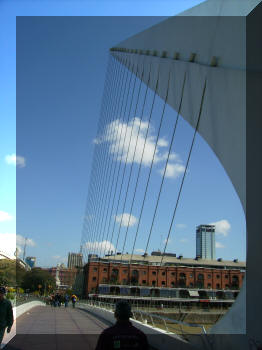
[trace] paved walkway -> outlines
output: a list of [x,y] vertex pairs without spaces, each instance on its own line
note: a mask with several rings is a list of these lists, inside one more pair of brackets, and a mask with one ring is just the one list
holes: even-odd
[[16,336],[3,348],[6,350],[43,350],[41,349],[50,350],[83,350],[81,349],[90,350],[95,349],[98,337],[102,330],[108,327],[108,324],[102,322],[85,311],[80,309],[67,308],[61,307],[52,308],[51,306],[40,306],[32,309],[20,317],[16,321]]

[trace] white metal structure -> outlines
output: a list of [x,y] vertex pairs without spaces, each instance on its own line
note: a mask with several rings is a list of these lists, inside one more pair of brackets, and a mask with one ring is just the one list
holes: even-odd
[[[209,0],[179,15],[168,19],[118,44],[112,51],[113,56],[120,60],[126,59],[125,64],[134,63],[139,65],[138,77],[142,78],[142,68],[144,67],[143,81],[146,83],[149,72],[155,77],[150,80],[149,88],[154,89],[156,79],[159,73],[159,84],[157,92],[160,97],[164,99],[170,72],[170,91],[167,102],[173,109],[178,110],[182,86],[186,74],[186,80],[181,115],[186,120],[195,128],[200,107],[203,89],[206,81],[206,89],[198,131],[215,153],[226,171],[238,195],[246,214],[246,123],[248,122],[246,112],[246,81],[247,77],[246,62],[246,34],[247,16],[251,13],[257,17],[261,16],[260,0]],[[262,266],[262,258],[261,249],[254,244],[256,238],[261,243],[259,228],[256,232],[248,232],[247,239],[247,247],[253,251],[247,251],[247,278],[237,300],[234,305],[224,318],[213,327],[207,347],[214,349],[243,349],[255,347],[262,342],[261,313],[262,309],[261,286],[262,282],[249,269],[255,265]],[[196,343],[205,345],[196,337],[191,340]],[[261,75],[256,79],[256,83],[261,84]],[[255,122],[251,125],[255,136]]]

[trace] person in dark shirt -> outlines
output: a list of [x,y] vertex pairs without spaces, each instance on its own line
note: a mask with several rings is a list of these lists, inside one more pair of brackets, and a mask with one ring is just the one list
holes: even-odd
[[120,301],[116,303],[115,312],[114,314],[117,321],[115,325],[104,330],[101,334],[99,338],[97,343],[96,350],[111,350],[115,349],[124,350],[148,350],[149,348],[147,338],[145,334],[141,331],[132,325],[129,319],[132,315],[130,304],[125,301]]
[[1,345],[4,335],[6,329],[7,327],[7,333],[9,333],[13,324],[13,312],[11,302],[5,298],[6,291],[5,287],[0,287],[0,345]]

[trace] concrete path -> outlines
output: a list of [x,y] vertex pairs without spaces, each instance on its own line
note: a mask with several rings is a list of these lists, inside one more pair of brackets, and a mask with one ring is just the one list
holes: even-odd
[[50,306],[39,306],[32,309],[18,318],[16,321],[16,336],[3,348],[6,350],[43,350],[41,349],[50,350],[67,350],[72,349],[83,350],[81,349],[90,350],[95,349],[98,337],[102,330],[108,327],[109,325],[92,316],[85,311],[80,309],[69,307],[68,308],[60,307],[53,308]]

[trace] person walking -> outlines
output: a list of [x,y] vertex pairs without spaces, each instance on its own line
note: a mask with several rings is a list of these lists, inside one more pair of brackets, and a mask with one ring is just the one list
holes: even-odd
[[7,299],[5,297],[6,292],[6,288],[4,287],[0,287],[0,347],[5,333],[6,327],[7,329],[7,333],[10,333],[12,325],[13,325],[13,313],[12,306],[11,302]]
[[99,337],[97,345],[95,350],[111,350],[115,349],[124,350],[132,350],[130,349],[139,350],[149,350],[149,347],[146,335],[141,331],[132,325],[132,324],[129,320],[130,317],[132,317],[131,307],[128,302],[124,301],[120,301],[116,303],[114,315],[117,321],[115,325],[104,330]]
[[73,294],[71,297],[72,305],[74,309],[75,307],[76,302],[77,298],[76,295]]
[[64,301],[65,307],[68,307],[69,299],[69,298],[68,294],[65,294]]
[[54,299],[54,306],[57,307],[59,306],[59,295],[60,294],[56,293]]

